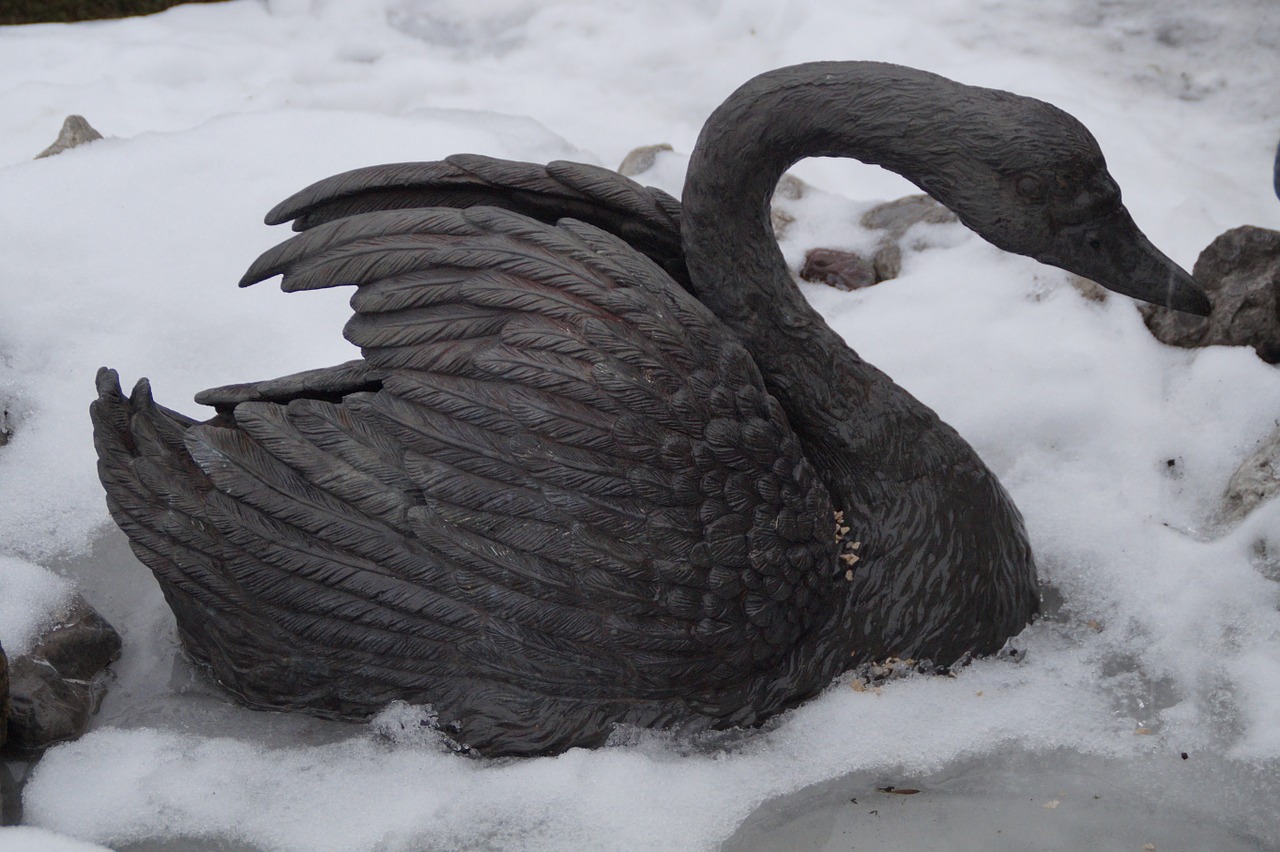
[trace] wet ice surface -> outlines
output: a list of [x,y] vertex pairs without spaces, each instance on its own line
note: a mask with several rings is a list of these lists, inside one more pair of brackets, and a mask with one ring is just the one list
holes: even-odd
[[[940,772],[914,778],[909,788],[882,774],[855,773],[764,804],[721,846],[724,852],[789,849],[828,850],[910,850],[941,852],[960,849],[1011,852],[1040,849],[1216,850],[1220,852],[1244,852],[1259,849],[1259,840],[1212,806],[1222,802],[1223,761],[1211,760],[1209,766],[1197,766],[1175,754],[1120,761],[1055,751],[1037,755],[1019,754],[958,761]],[[1194,807],[1195,819],[1184,809],[1187,803]]]
[[[1011,643],[1018,654],[976,663],[952,678],[911,678],[859,693],[845,681],[761,730],[700,740],[623,730],[609,748],[525,761],[473,761],[447,752],[412,708],[392,708],[371,727],[238,709],[183,660],[161,593],[109,524],[96,478],[86,410],[98,365],[116,366],[126,384],[147,374],[161,402],[192,414],[195,390],[348,360],[353,352],[340,338],[347,295],[234,288],[247,263],[286,234],[259,224],[269,206],[312,180],[356,166],[469,151],[532,161],[569,158],[615,166],[632,146],[667,141],[677,150],[642,178],[675,192],[700,122],[731,89],[765,68],[817,58],[883,58],[1048,99],[1076,114],[1097,134],[1135,218],[1155,243],[1186,267],[1217,233],[1241,223],[1280,228],[1270,177],[1280,116],[1280,12],[1272,3],[911,1],[895,3],[654,2],[638,10],[620,2],[238,1],[115,23],[0,29],[0,197],[20,201],[0,206],[0,399],[16,435],[0,452],[0,611],[10,632],[58,586],[44,570],[68,577],[124,634],[113,687],[88,737],[49,752],[24,791],[26,825],[120,848],[766,848],[1280,848],[1280,573],[1257,552],[1278,552],[1280,506],[1264,505],[1234,530],[1207,528],[1224,482],[1280,417],[1280,379],[1245,349],[1171,350],[1152,341],[1128,300],[1083,301],[1058,271],[994,251],[957,226],[931,227],[895,282],[852,294],[807,285],[805,293],[853,346],[957,426],[999,474],[1026,516],[1045,584],[1046,616]],[[858,247],[869,239],[852,226],[870,201],[911,191],[901,180],[874,169],[823,159],[797,169],[817,190],[794,203],[784,254],[796,266],[810,247]],[[108,139],[47,160],[33,162],[70,112],[83,113]],[[0,831],[0,848],[43,848],[23,832]]]

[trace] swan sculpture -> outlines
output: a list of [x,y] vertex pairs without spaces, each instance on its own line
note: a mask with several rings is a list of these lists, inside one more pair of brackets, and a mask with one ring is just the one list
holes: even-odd
[[794,287],[769,226],[769,198],[784,169],[804,156],[851,156],[904,174],[993,244],[1081,274],[1119,292],[1204,314],[1209,304],[1189,276],[1153,247],[1133,224],[1093,138],[1074,118],[1046,103],[888,64],[830,61],[775,70],[749,81],[711,115],[692,154],[682,203],[604,169],[558,161],[544,167],[471,156],[363,169],[324,180],[277,206],[267,218],[304,231],[257,260],[241,286],[281,274],[286,291],[356,285],[346,337],[362,348],[363,360],[274,380],[214,389],[196,396],[217,413],[203,424],[154,403],[145,378],[126,399],[112,370],[101,370],[92,417],[109,510],[165,590],[187,652],[245,705],[364,719],[395,699],[433,706],[441,731],[481,755],[543,754],[604,743],[616,724],[697,729],[752,725],[819,692],[847,667],[893,655],[950,664],[966,655],[994,653],[1038,612],[1037,576],[1021,518],[1004,489],[957,432],[842,343]]

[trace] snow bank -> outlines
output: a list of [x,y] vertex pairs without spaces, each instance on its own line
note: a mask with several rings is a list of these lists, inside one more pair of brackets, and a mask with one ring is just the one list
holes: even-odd
[[[1266,504],[1228,533],[1208,527],[1222,485],[1280,415],[1280,377],[1246,350],[1174,351],[1153,341],[1128,300],[1084,301],[1060,272],[998,252],[956,226],[937,227],[893,283],[852,294],[809,285],[804,291],[845,338],[959,429],[998,472],[1026,516],[1043,575],[1046,615],[1012,643],[1018,656],[978,662],[951,678],[913,678],[861,693],[842,683],[761,731],[690,741],[648,732],[621,732],[609,748],[540,760],[480,762],[445,753],[402,707],[367,728],[236,709],[182,660],[160,592],[109,525],[96,477],[86,409],[100,364],[152,380],[159,401],[192,414],[195,390],[347,360],[345,293],[280,294],[268,284],[238,292],[234,282],[256,254],[286,236],[259,224],[269,206],[314,179],[356,166],[467,151],[538,161],[561,157],[613,165],[633,146],[667,140],[678,149],[652,177],[671,192],[703,118],[731,90],[758,70],[813,58],[889,59],[1055,101],[1094,129],[1140,226],[1184,266],[1219,232],[1242,222],[1280,228],[1270,177],[1280,103],[1259,94],[1280,76],[1280,17],[1271,3],[1007,2],[908,0],[892,4],[657,1],[637,9],[618,0],[465,2],[240,0],[114,23],[0,28],[0,198],[5,261],[0,277],[0,403],[17,427],[0,467],[0,641],[20,643],[22,614],[48,612],[65,588],[32,560],[69,576],[126,638],[115,684],[89,736],[48,753],[25,789],[26,823],[108,845],[211,840],[275,849],[432,848],[709,848],[726,839],[760,805],[772,832],[784,813],[818,813],[815,845],[839,829],[891,847],[904,828],[876,835],[870,807],[841,823],[829,810],[877,794],[907,825],[911,809],[943,838],[947,819],[983,813],[991,826],[1059,818],[1064,846],[1087,847],[1103,825],[1117,837],[1179,838],[1233,838],[1247,845],[1280,846],[1280,734],[1280,571],[1254,545],[1279,547],[1280,505]],[[801,164],[797,172],[820,189],[792,205],[799,218],[783,249],[795,263],[808,247],[848,245],[865,201],[909,192],[900,179],[868,167],[824,159]],[[33,163],[70,112],[83,113],[108,139]],[[1020,788],[1061,806],[1013,809]],[[923,789],[911,798],[875,793],[884,785]],[[0,849],[30,837],[5,829]]]
[[8,656],[15,657],[26,653],[51,624],[51,620],[70,603],[74,589],[74,584],[43,567],[12,557],[0,556],[0,645]]

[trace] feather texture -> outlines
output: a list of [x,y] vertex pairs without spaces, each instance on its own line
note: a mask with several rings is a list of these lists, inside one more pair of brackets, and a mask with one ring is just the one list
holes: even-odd
[[[316,225],[259,259],[245,281],[282,273],[285,290],[355,285],[354,314],[345,331],[365,360],[281,379],[214,389],[199,396],[222,413],[208,424],[174,420],[155,407],[125,402],[106,373],[94,409],[113,512],[130,533],[140,557],[204,608],[198,640],[229,648],[222,658],[204,656],[218,678],[251,703],[345,716],[367,715],[395,697],[431,703],[457,739],[486,752],[517,753],[600,741],[619,720],[644,724],[705,714],[705,724],[725,724],[779,707],[794,650],[826,628],[831,609],[822,593],[839,579],[828,530],[778,520],[809,511],[831,518],[830,502],[751,360],[719,323],[648,257],[582,221],[553,226],[495,207],[460,210],[375,210]],[[259,643],[246,613],[269,613],[276,642],[289,647],[290,668],[319,674],[268,684],[229,660],[252,658]],[[492,703],[526,700],[531,693],[557,703],[565,717],[532,738],[503,729]],[[645,196],[576,174],[576,192],[616,207],[641,203]],[[766,578],[759,554],[795,551],[801,556]],[[168,492],[180,493],[186,511],[177,525],[157,505]],[[166,465],[122,484],[117,468],[154,469],[157,442]],[[494,180],[493,162],[470,163],[480,179]],[[200,570],[187,572],[186,548],[201,554]],[[345,177],[337,190],[367,185]],[[815,690],[833,671],[813,676]]]
[[952,428],[846,346],[797,290],[770,229],[769,199],[783,171],[803,156],[849,156],[892,169],[927,189],[993,243],[1203,314],[1208,300],[1133,227],[1092,138],[1072,117],[1044,103],[888,64],[852,62],[799,65],[760,75],[735,92],[709,119],[691,156],[682,202],[600,168],[559,162],[541,166],[463,154],[438,163],[378,165],[325,179],[281,203],[267,217],[301,232],[254,262],[241,285],[280,275],[286,291],[354,286],[346,337],[362,349],[360,362],[203,392],[217,416],[200,424],[154,404],[145,380],[126,399],[112,371],[101,371],[92,416],[108,507],[166,593],[188,652],[246,704],[363,719],[393,699],[432,704],[447,734],[483,754],[538,754],[603,743],[617,724],[703,728],[754,724],[817,693],[844,667],[891,655],[948,663],[1001,648],[1038,610],[1035,567],[1020,515],[991,472]]

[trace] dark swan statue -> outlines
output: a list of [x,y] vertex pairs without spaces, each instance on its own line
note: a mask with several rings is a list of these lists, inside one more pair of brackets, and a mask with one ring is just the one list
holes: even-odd
[[697,730],[753,725],[818,693],[847,667],[895,655],[948,666],[966,655],[993,654],[1038,612],[1034,562],[1020,515],[995,477],[956,431],[844,344],[795,288],[770,229],[769,200],[782,171],[804,156],[841,156],[881,165],[909,178],[995,246],[1073,271],[1119,293],[1207,314],[1205,294],[1137,230],[1088,130],[1053,105],[895,65],[828,61],[766,72],[739,88],[708,120],[690,161],[682,202],[604,169],[559,161],[543,167],[474,156],[360,169],[316,183],[268,214],[302,232],[258,259],[241,286],[282,274],[286,291],[355,285],[346,337],[362,349],[361,361],[198,394],[217,414],[202,423],[155,404],[145,378],[126,399],[112,370],[101,370],[91,416],[109,510],[163,588],[187,653],[245,705],[362,720],[396,699],[432,706],[442,732],[480,755],[534,755],[603,744],[617,724]]

